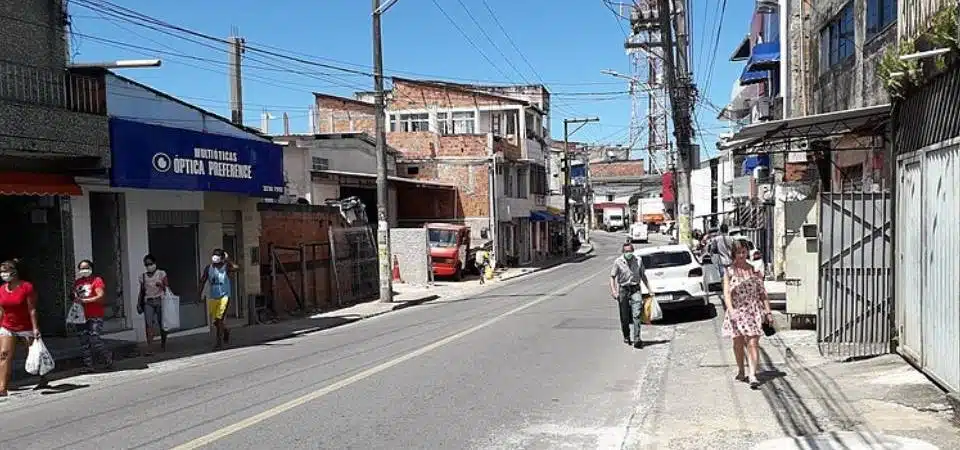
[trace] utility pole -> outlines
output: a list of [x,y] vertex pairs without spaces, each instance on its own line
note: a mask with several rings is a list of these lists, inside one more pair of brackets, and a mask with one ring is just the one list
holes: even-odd
[[[564,234],[565,242],[564,246],[565,250],[565,255],[569,256],[572,252],[572,241],[570,231],[573,224],[570,212],[570,197],[571,179],[569,141],[569,137],[588,123],[595,122],[599,122],[599,118],[586,118],[564,119],[564,149],[564,197],[565,227]],[[578,124],[580,125],[571,132],[569,130],[569,124]],[[592,214],[592,210],[586,213]]]
[[388,204],[389,200],[388,189],[385,118],[385,105],[381,29],[381,16],[393,2],[389,1],[385,8],[381,8],[381,0],[372,0],[373,48],[375,96],[375,111],[377,174],[376,182],[377,188],[377,238],[379,269],[380,293],[380,302],[388,303],[393,301],[391,255],[388,213]]
[[[690,225],[692,220],[690,174],[693,157],[693,128],[691,116],[691,102],[694,92],[688,54],[689,36],[687,30],[686,7],[688,0],[659,0],[658,4],[666,70],[666,79],[669,91],[677,148],[675,184],[677,192],[676,211],[680,243],[690,243]],[[674,29],[676,29],[676,42],[674,38]]]
[[242,55],[245,50],[245,39],[241,37],[237,36],[238,30],[234,29],[232,35],[227,39],[230,43],[229,58],[230,96],[231,119],[234,124],[243,125],[242,77],[241,76],[241,67]]

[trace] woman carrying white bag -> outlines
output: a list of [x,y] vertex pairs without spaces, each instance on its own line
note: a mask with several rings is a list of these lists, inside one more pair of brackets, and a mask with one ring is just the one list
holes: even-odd
[[27,366],[28,372],[42,376],[38,388],[48,385],[44,377],[53,368],[53,359],[41,341],[36,309],[37,294],[31,283],[20,279],[18,267],[20,261],[15,259],[0,263],[0,278],[4,283],[0,288],[0,307],[3,313],[0,323],[0,398],[8,395],[7,387],[11,374],[13,356],[18,339],[24,339],[30,347]]

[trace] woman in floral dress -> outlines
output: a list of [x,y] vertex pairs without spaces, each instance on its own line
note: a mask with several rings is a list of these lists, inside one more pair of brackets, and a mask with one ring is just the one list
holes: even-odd
[[[759,339],[763,333],[763,324],[772,322],[772,315],[762,276],[747,262],[749,250],[741,241],[735,240],[733,248],[733,262],[723,278],[724,299],[726,312],[722,328],[723,337],[733,338],[733,347],[738,369],[736,380],[750,383],[751,388],[756,389],[760,384],[756,377],[759,358]],[[749,371],[745,373],[745,356],[748,361]]]

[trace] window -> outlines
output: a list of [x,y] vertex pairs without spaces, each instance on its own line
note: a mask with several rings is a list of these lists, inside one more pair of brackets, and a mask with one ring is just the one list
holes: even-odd
[[844,62],[854,54],[855,34],[853,3],[851,2],[842,8],[839,14],[820,31],[820,61],[821,71],[825,71],[834,66]]
[[517,168],[517,180],[516,178],[517,185],[516,194],[517,192],[517,198],[528,198],[528,189],[529,185],[528,178],[528,172],[526,168]]
[[494,135],[501,136],[502,134],[502,115],[495,113],[491,115],[491,131]]
[[392,114],[390,117],[390,132],[412,132],[429,131],[429,114],[425,113],[419,113],[417,114]]
[[548,191],[547,172],[545,167],[541,165],[533,165],[530,174],[530,192],[535,195],[546,195]]
[[642,265],[644,269],[655,269],[662,268],[683,266],[691,264],[692,260],[690,252],[657,252],[641,256]]
[[428,238],[430,246],[436,248],[449,248],[456,247],[457,241],[457,233],[452,230],[432,229],[428,229]]
[[506,113],[505,118],[506,126],[506,130],[505,134],[508,136],[512,136],[517,134],[517,127],[518,115],[516,111]]
[[513,175],[513,171],[508,167],[504,167],[503,174],[503,197],[514,197],[515,179]]
[[417,166],[408,166],[406,169],[407,175],[418,175],[419,173],[419,167]]
[[329,170],[329,159],[320,157],[313,156],[312,159],[312,171],[322,171]]
[[451,112],[453,113],[441,112],[437,113],[437,132],[444,135],[450,135],[475,134],[475,112],[471,111]]
[[881,32],[889,25],[896,21],[897,11],[897,0],[867,0],[867,34],[868,38]]

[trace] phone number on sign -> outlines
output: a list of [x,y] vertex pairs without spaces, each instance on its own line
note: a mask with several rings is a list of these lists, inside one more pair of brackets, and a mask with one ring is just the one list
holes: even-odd
[[272,193],[284,193],[285,189],[283,186],[263,186],[262,188],[263,192]]

